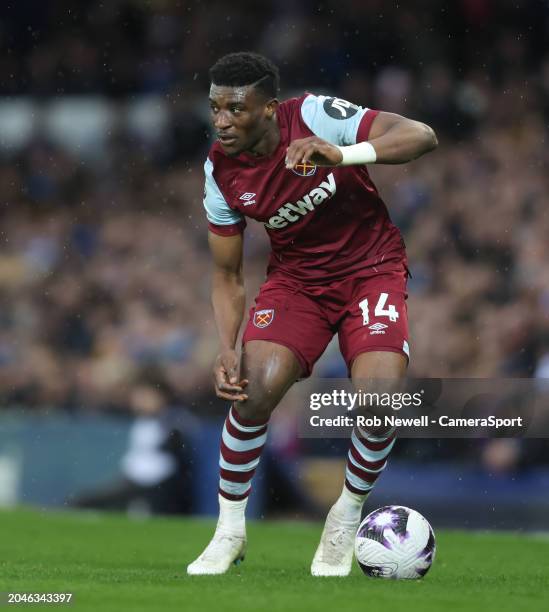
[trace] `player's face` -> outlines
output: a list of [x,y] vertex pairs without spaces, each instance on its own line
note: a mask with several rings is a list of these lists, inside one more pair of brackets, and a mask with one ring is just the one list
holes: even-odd
[[276,100],[268,100],[252,86],[239,87],[217,86],[212,84],[210,90],[210,107],[211,119],[218,139],[225,153],[232,156],[237,155],[245,151],[253,151],[255,146],[260,142],[272,125],[272,120],[276,106]]

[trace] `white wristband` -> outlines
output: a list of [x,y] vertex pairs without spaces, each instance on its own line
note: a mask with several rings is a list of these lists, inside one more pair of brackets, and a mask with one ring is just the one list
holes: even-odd
[[353,145],[345,146],[338,146],[338,147],[342,154],[343,158],[339,165],[342,166],[367,164],[376,162],[377,156],[376,152],[373,146],[370,142],[364,141]]

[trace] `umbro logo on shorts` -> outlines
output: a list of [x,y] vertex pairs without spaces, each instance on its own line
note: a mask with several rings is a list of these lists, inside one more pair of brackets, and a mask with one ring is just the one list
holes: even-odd
[[266,327],[271,324],[274,318],[274,309],[264,309],[255,312],[253,320],[253,324],[258,328],[262,328]]
[[385,324],[378,322],[369,326],[370,331],[370,335],[383,334],[385,334],[385,330],[388,326]]

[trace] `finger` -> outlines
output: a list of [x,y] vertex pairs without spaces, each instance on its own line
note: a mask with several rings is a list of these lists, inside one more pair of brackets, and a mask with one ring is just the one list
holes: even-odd
[[295,165],[299,163],[302,157],[303,153],[303,145],[295,148],[287,158],[286,165],[286,169],[294,169]]
[[225,383],[228,379],[226,371],[223,367],[216,367],[213,371],[213,375],[216,386],[217,385]]
[[220,399],[221,399],[233,402],[243,402],[247,400],[248,396],[244,394],[241,394],[235,395],[220,391],[216,391],[216,396]]
[[221,382],[216,386],[220,389],[224,391],[234,392],[235,393],[239,393],[243,391],[243,387],[237,384],[230,384],[225,382]]
[[296,139],[291,142],[287,148],[287,152],[288,152],[292,153],[296,148],[302,145],[305,140],[306,139]]
[[215,380],[215,387],[224,391],[226,391],[238,393],[242,392],[243,388],[240,384],[232,384],[224,380]]
[[215,388],[215,392],[218,397],[223,397],[223,399],[228,399],[238,401],[243,401],[247,399],[248,395],[240,390],[241,391],[236,391],[228,389],[220,388],[216,386]]
[[292,169],[294,165],[294,153],[295,147],[289,147],[287,150],[285,159],[285,163],[286,169]]
[[309,144],[304,150],[302,154],[301,163],[307,163],[311,158],[314,153],[318,153],[318,146],[313,144]]
[[238,381],[238,363],[236,360],[232,360],[228,363],[226,362],[222,365],[224,365],[225,375],[225,379],[228,379],[231,384],[236,384]]
[[303,149],[303,140],[297,140],[293,141],[287,149],[285,162],[288,169],[292,169],[298,161],[300,157],[301,153]]

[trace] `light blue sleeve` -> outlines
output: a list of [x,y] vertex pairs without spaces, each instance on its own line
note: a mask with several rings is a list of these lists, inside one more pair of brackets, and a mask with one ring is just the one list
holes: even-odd
[[344,146],[356,144],[357,133],[361,121],[368,110],[339,98],[323,96],[308,95],[303,102],[301,108],[302,118],[311,131],[319,137],[333,144]]
[[241,214],[231,209],[227,203],[218,186],[213,176],[213,164],[210,159],[207,159],[204,166],[205,176],[205,187],[203,204],[206,211],[208,221],[213,224],[218,225],[231,225],[240,223],[244,217]]

